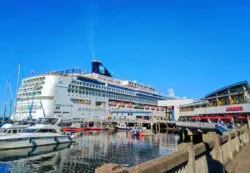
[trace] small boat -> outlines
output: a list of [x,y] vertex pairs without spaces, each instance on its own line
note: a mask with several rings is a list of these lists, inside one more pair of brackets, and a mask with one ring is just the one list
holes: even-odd
[[115,126],[115,130],[118,131],[127,131],[131,130],[131,128],[126,126],[128,125],[125,123],[119,123]]
[[141,134],[141,129],[137,128],[139,127],[135,127],[131,130],[130,131],[131,135],[134,136],[140,136]]
[[74,133],[86,131],[100,131],[105,129],[102,127],[98,127],[92,126],[94,127],[66,127],[62,128],[63,132],[73,132]]
[[64,132],[70,132],[75,133],[82,132],[86,130],[86,125],[82,124],[84,123],[79,122],[75,122],[70,125],[72,126],[67,127],[63,127],[62,130]]
[[95,131],[105,130],[104,129],[103,127],[92,126],[94,127],[86,127],[86,130]]
[[71,137],[67,135],[63,135],[61,132],[61,128],[58,126],[62,119],[54,117],[50,118],[51,117],[47,117],[45,118],[40,118],[38,124],[29,127],[25,129],[20,133],[8,135],[0,136],[0,150],[10,149],[21,148],[37,147],[38,146],[61,144],[65,143],[69,143],[73,142]]
[[86,130],[86,128],[74,127],[66,127],[62,128],[62,131],[65,132],[70,132],[75,133],[82,132]]
[[77,123],[73,123],[70,127],[65,127],[61,129],[65,132],[72,132],[74,133],[86,131],[97,131],[104,130],[104,128],[100,126],[96,126],[93,124],[86,123],[82,123],[76,122]]
[[108,126],[104,129],[107,130],[111,131],[115,130],[115,127],[111,126]]

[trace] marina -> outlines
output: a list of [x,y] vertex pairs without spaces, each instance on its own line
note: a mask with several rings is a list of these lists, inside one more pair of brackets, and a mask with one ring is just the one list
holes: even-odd
[[[92,73],[86,73],[77,69],[48,73],[23,79],[17,95],[16,108],[11,117],[3,119],[0,130],[0,170],[17,172],[20,167],[25,172],[80,172],[93,173],[112,165],[124,171],[137,169],[137,165],[142,165],[159,158],[163,160],[173,153],[177,153],[182,145],[200,145],[206,141],[210,133],[220,136],[237,132],[240,140],[243,140],[240,136],[242,128],[250,125],[250,116],[249,103],[250,89],[247,81],[236,83],[212,92],[199,100],[179,98],[174,95],[173,90],[169,90],[169,96],[159,95],[154,88],[135,82],[113,78],[111,74],[100,61],[93,60],[92,65]],[[244,141],[248,141],[246,136]]]
[[159,134],[154,136],[141,137],[139,138],[131,136],[129,132],[118,132],[98,131],[96,132],[85,132],[81,134],[75,144],[61,144],[57,146],[39,147],[32,149],[22,149],[6,151],[0,151],[0,172],[2,167],[12,172],[18,172],[18,169],[22,169],[25,172],[80,172],[93,173],[95,169],[105,163],[117,163],[126,167],[130,167],[148,160],[169,154],[177,149],[178,136],[174,135]]
[[182,1],[134,1],[130,0],[40,1],[28,0],[24,2],[3,1],[0,4],[0,55],[1,59],[0,82],[0,173],[248,173],[250,169],[250,96],[249,60],[250,28],[250,6],[244,2]]
[[[222,88],[210,93],[200,100],[175,97],[173,90],[169,90],[169,95],[165,96],[158,94],[155,89],[143,84],[126,80],[115,79],[100,61],[93,60],[92,65],[92,72],[88,73],[75,69],[47,73],[23,79],[17,95],[16,109],[10,117],[3,119],[0,130],[0,172],[16,172],[20,169],[25,172],[72,172],[101,173],[113,166],[122,172],[130,173],[137,172],[138,167],[147,163],[166,159],[179,152],[182,146],[187,145],[186,148],[212,142],[207,140],[212,134],[220,138],[231,133],[236,135],[227,137],[240,141],[242,146],[249,141],[246,130],[246,126],[250,127],[250,112],[249,108],[250,88],[247,81],[239,82]],[[154,169],[154,164],[150,165],[147,169]],[[210,169],[211,162],[204,164]],[[180,169],[174,163],[173,169]],[[163,165],[162,168],[171,171]],[[189,155],[194,154],[186,151]],[[163,161],[156,164],[163,164]],[[229,139],[226,142],[230,143]]]

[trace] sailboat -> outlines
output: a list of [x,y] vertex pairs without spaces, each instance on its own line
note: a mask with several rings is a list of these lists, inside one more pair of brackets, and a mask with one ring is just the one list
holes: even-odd
[[[5,95],[4,104],[4,110],[3,115],[1,118],[2,121],[0,123],[0,135],[10,134],[20,132],[20,130],[21,130],[29,126],[26,122],[26,124],[23,124],[23,122],[19,123],[13,123],[13,121],[14,119],[15,120],[16,104],[15,105],[14,112],[12,115],[12,100],[13,102],[11,86],[9,80],[7,80],[6,83]],[[16,88],[17,86],[16,92],[17,92],[19,84],[20,74],[20,69],[21,67],[19,63],[18,68],[17,84]],[[10,100],[10,104],[9,109],[10,111],[8,116],[7,114],[7,109],[8,95],[9,93],[11,97]]]
[[0,127],[5,124],[6,117],[7,107],[8,92],[9,83],[9,79],[8,81],[7,79],[6,84],[5,96],[4,103],[4,110],[3,114],[1,118],[2,121],[1,122]]

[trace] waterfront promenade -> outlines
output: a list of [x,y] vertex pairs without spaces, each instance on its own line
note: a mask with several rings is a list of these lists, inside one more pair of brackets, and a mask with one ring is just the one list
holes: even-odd
[[250,169],[248,169],[250,154],[250,143],[249,145],[250,130],[245,126],[240,129],[234,130],[232,132],[228,132],[220,136],[214,133],[210,133],[206,135],[204,135],[203,142],[194,145],[191,143],[184,143],[178,146],[178,150],[168,155],[148,161],[130,168],[124,168],[119,165],[115,164],[105,164],[94,171],[97,173],[164,173],[168,172],[175,173],[223,173],[227,172],[230,173],[242,173],[249,172]]
[[241,151],[237,154],[236,154],[234,159],[229,162],[226,166],[226,172],[229,173],[249,173],[250,171],[250,143],[247,144],[247,145],[243,147]]

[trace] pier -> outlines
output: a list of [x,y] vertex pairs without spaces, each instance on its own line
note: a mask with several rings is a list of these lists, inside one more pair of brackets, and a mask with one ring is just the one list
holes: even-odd
[[[226,168],[230,168],[230,164],[236,164],[233,159],[236,158],[238,153],[243,150],[246,150],[250,152],[249,147],[249,143],[250,131],[245,125],[242,128],[225,133],[221,136],[212,132],[207,134],[203,136],[203,142],[194,145],[193,143],[183,143],[178,146],[178,150],[168,155],[148,161],[130,168],[124,168],[119,165],[115,164],[105,164],[94,171],[97,173],[163,173],[168,172],[175,173],[173,172],[190,173],[217,173],[226,172]],[[244,167],[249,167],[245,161]],[[248,157],[246,154],[241,158]],[[232,165],[230,169],[233,169]],[[244,171],[241,173],[245,173]]]
[[176,126],[176,121],[158,120],[145,120],[141,119],[131,120],[124,120],[106,119],[88,119],[84,120],[74,120],[77,122],[89,123],[93,123],[98,126],[105,128],[110,126],[114,126],[120,123],[124,123],[125,124],[129,127],[134,127],[137,125],[139,125],[139,127],[145,127],[155,133],[157,133],[169,131],[174,132],[172,131],[177,131]]

